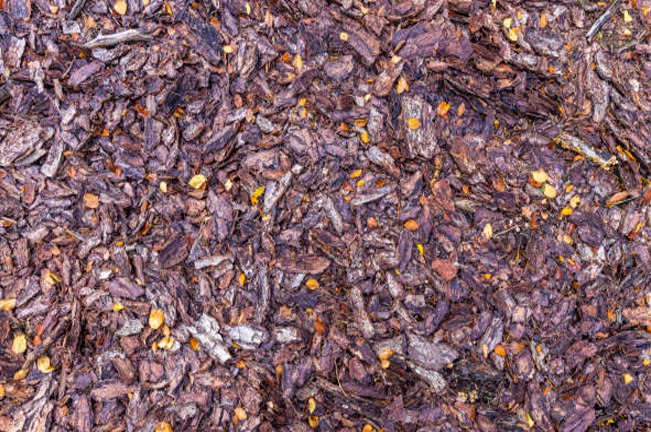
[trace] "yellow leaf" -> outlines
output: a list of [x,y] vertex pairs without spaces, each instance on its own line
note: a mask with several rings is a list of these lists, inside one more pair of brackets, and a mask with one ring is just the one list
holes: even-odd
[[506,351],[504,347],[500,344],[498,344],[494,349],[495,353],[498,355],[502,357],[506,356]]
[[646,358],[643,361],[643,365],[648,366],[651,364],[651,360]]
[[450,105],[445,101],[441,101],[443,102],[440,102],[437,108],[437,114],[442,117],[444,117],[446,116],[448,111],[449,111]]
[[251,13],[251,7],[249,3],[246,3],[245,6],[247,15],[250,15]]
[[503,22],[504,27],[508,29],[510,28],[512,23],[512,18],[510,17],[508,17],[504,19]]
[[26,337],[22,332],[14,337],[12,345],[12,351],[16,354],[22,354],[26,351],[27,347],[27,341]]
[[360,119],[358,119],[354,120],[354,124],[358,127],[362,128],[366,126],[368,122],[368,120],[364,118]]
[[19,369],[14,375],[14,380],[21,380],[27,377],[29,371],[26,369]]
[[416,231],[419,227],[418,223],[415,221],[410,219],[404,223],[404,227],[409,230],[412,231]]
[[535,423],[528,412],[525,412],[525,416],[527,423],[529,426],[529,428],[531,428],[533,427]]
[[302,70],[303,64],[302,57],[299,55],[301,54],[296,54],[292,63],[292,65],[296,68],[297,72],[300,72]]
[[223,48],[223,50],[226,54],[230,54],[234,52],[234,51],[233,47],[229,45],[225,45]]
[[37,359],[37,369],[43,373],[48,373],[54,370],[50,363],[50,360],[48,356],[44,356]]
[[312,397],[310,397],[308,401],[308,413],[311,414],[315,411],[316,407],[316,402],[314,398]]
[[89,208],[94,209],[99,207],[99,197],[95,195],[90,193],[86,193],[83,198],[85,205]]
[[308,418],[308,422],[309,424],[312,428],[316,428],[318,426],[319,422],[319,417],[317,416],[309,416]]
[[398,94],[402,94],[404,92],[409,90],[409,86],[407,80],[403,77],[405,76],[401,76],[399,80],[397,85],[397,89],[396,89]]
[[566,216],[568,216],[572,214],[572,209],[568,207],[566,207],[561,210],[561,215]]
[[198,189],[205,185],[206,181],[207,181],[206,177],[202,174],[198,174],[194,176],[193,176],[188,183],[192,188],[197,189]]
[[302,107],[306,105],[307,101],[307,99],[306,98],[303,98],[299,99],[299,107]]
[[259,186],[250,196],[251,202],[252,206],[253,206],[257,205],[259,201],[258,199],[263,193],[265,189],[265,186]]
[[311,290],[315,290],[319,287],[319,283],[316,279],[312,278],[309,278],[306,282],[306,284],[307,288]]
[[572,208],[577,208],[580,202],[580,196],[576,195],[571,198],[569,203]]
[[515,29],[514,28],[510,28],[508,32],[509,39],[514,42],[518,40],[518,34],[517,34]]
[[361,169],[357,169],[350,174],[350,178],[352,179],[360,177],[362,173],[362,171]]
[[633,21],[633,19],[629,13],[628,10],[624,10],[623,14],[624,20],[627,23],[629,23]]
[[373,432],[374,430],[373,426],[372,426],[369,424],[365,424],[363,427],[362,432]]
[[356,182],[356,186],[359,187],[363,187],[365,185],[365,181],[364,180],[360,180]]
[[246,411],[242,408],[240,407],[236,407],[234,411],[235,415],[235,416],[238,420],[243,421],[247,419],[247,415]]
[[633,376],[627,373],[626,373],[624,374],[623,375],[624,381],[626,385],[627,385],[633,381],[634,380]]
[[120,311],[124,309],[123,305],[120,303],[115,303],[113,306],[113,310],[117,312],[118,311]]
[[349,37],[347,33],[345,32],[341,32],[339,36],[342,41],[348,41]]
[[0,300],[0,310],[3,310],[8,311],[13,309],[16,305],[16,300],[17,299],[14,298],[10,299],[4,299]]
[[0,384],[0,400],[1,400],[5,397],[5,393],[6,394],[4,385],[1,382]]
[[155,330],[159,328],[163,325],[165,319],[164,314],[164,312],[160,309],[152,309],[150,313],[149,319],[149,323],[148,321],[150,327]]
[[554,187],[546,183],[543,187],[543,193],[547,198],[554,199],[557,195],[556,191]]
[[394,353],[394,351],[390,348],[384,348],[379,354],[379,358],[382,359],[387,359],[391,357]]
[[493,234],[492,226],[489,222],[488,224],[486,224],[482,232],[483,235],[486,240],[490,240]]
[[127,5],[125,1],[123,0],[119,0],[114,4],[114,8],[117,13],[121,15],[125,15],[127,11]]
[[240,273],[239,278],[239,282],[241,286],[245,286],[244,285],[246,281],[246,277],[244,273]]
[[413,130],[417,130],[419,129],[421,125],[420,121],[416,118],[409,118],[408,121],[408,127]]
[[370,139],[369,140],[369,136],[367,132],[362,132],[360,136],[361,139],[363,143],[369,143]]
[[566,234],[564,235],[563,236],[563,241],[568,244],[571,245],[573,244],[573,241],[571,236]]
[[380,365],[382,369],[387,369],[389,368],[391,363],[390,362],[388,359],[381,359],[380,364]]
[[424,249],[422,244],[417,244],[416,246],[418,250],[420,255],[423,256],[424,256]]
[[161,181],[159,185],[160,190],[164,193],[167,193],[167,183],[165,181]]
[[548,176],[544,170],[542,169],[538,169],[540,170],[533,171],[531,174],[532,180],[536,183],[541,184],[546,182],[548,178]]
[[173,432],[172,426],[167,422],[159,422],[154,429],[155,431],[156,432]]

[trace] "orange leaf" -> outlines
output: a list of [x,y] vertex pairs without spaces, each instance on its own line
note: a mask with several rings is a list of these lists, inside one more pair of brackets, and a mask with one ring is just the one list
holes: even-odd
[[413,130],[417,130],[419,129],[421,125],[420,121],[416,118],[409,118],[408,121],[408,127]]
[[94,209],[99,207],[99,197],[95,195],[90,193],[86,193],[83,198],[84,200],[85,205],[89,208]]
[[546,16],[544,12],[542,12],[540,16],[539,24],[540,28],[545,28],[547,25],[547,20]]
[[500,344],[498,344],[494,349],[495,353],[500,356],[503,357],[506,355],[506,351],[504,347]]
[[448,103],[444,101],[440,102],[437,108],[437,114],[442,117],[446,117],[447,113],[448,112],[450,107],[449,103]]
[[409,230],[412,231],[416,231],[419,227],[418,223],[415,221],[410,219],[404,223],[404,227]]

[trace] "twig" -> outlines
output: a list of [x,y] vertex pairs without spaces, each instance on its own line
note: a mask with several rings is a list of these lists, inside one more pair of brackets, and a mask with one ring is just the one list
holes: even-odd
[[69,20],[75,20],[85,5],[87,0],[77,0],[74,5],[70,12],[69,16]]
[[132,29],[109,35],[100,35],[95,38],[84,45],[85,48],[90,49],[114,46],[121,43],[141,41],[148,41],[152,39],[152,37],[137,30]]
[[615,0],[597,20],[593,24],[586,34],[586,37],[590,42],[604,24],[615,14],[620,5],[621,0]]

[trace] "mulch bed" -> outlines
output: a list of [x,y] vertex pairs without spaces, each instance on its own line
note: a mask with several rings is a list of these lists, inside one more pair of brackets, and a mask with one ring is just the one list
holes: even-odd
[[533,0],[210,0],[0,0],[0,431],[156,432],[215,431],[422,431],[642,431],[651,427],[651,269],[649,212],[651,168],[651,1]]

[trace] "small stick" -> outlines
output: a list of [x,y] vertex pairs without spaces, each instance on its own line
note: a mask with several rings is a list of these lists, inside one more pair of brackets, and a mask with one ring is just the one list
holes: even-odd
[[73,7],[70,12],[69,16],[69,20],[75,20],[85,5],[87,0],[76,0],[76,1]]
[[586,34],[586,37],[590,42],[600,29],[616,12],[620,5],[621,0],[615,0],[607,9],[594,23],[591,27]]
[[85,48],[90,49],[104,47],[111,47],[124,42],[147,41],[151,40],[152,37],[137,30],[132,29],[109,35],[100,35],[95,38],[84,45]]

